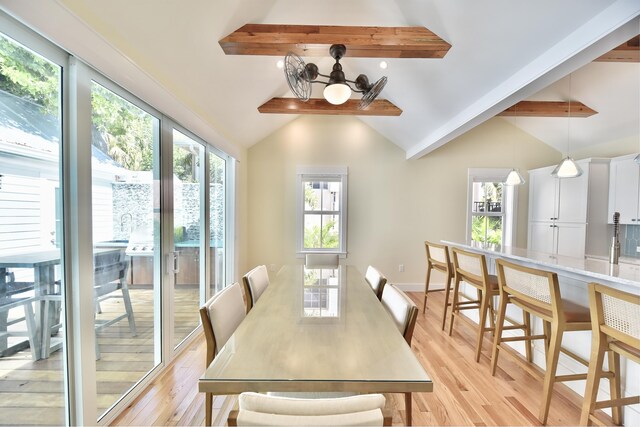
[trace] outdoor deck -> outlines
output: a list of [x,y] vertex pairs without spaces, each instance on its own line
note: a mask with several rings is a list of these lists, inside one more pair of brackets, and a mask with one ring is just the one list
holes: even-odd
[[[0,425],[17,425],[44,424],[59,425],[64,424],[64,404],[62,351],[54,351],[48,359],[33,361],[28,348],[10,356],[0,358]],[[104,329],[98,333],[98,339],[101,357],[96,363],[97,372],[98,414],[102,414],[153,367],[153,295],[151,289],[138,289],[134,286],[130,290],[138,336],[132,337],[126,319]],[[175,291],[174,305],[176,324],[175,331],[177,339],[185,337],[199,321],[198,308],[198,288],[194,286],[179,286]],[[123,299],[113,298],[101,303],[102,313],[97,318],[112,318],[124,312]],[[58,333],[61,338],[63,332]]]

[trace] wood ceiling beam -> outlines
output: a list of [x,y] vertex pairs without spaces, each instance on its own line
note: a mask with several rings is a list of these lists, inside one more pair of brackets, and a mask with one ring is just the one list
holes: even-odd
[[296,25],[247,24],[220,40],[219,43],[226,55],[260,55],[283,56],[291,51],[301,56],[329,57],[329,49],[332,44],[344,44],[347,49],[346,57],[393,58],[443,58],[452,46],[425,27],[366,27],[344,26]]
[[[568,117],[569,113],[569,102],[559,101],[522,101],[499,113],[498,116],[536,117]],[[598,112],[578,101],[571,101],[571,117],[583,118],[590,117]]]
[[596,59],[594,61],[603,62],[640,62],[640,36],[636,36]]
[[346,103],[339,105],[335,105],[331,104],[322,98],[312,98],[305,102],[297,98],[273,98],[261,105],[258,109],[259,113],[274,114],[309,114],[332,115],[349,115],[372,116],[398,116],[402,114],[402,110],[388,100],[382,99],[376,99],[364,110],[359,109],[360,99],[349,99]]

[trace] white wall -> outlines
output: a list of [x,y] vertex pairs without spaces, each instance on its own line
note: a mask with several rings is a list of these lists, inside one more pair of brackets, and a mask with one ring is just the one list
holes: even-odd
[[[561,159],[560,153],[512,126],[508,121],[498,118],[489,121],[419,160],[406,160],[405,153],[381,135],[356,118],[337,116],[302,116],[248,149],[247,241],[244,271],[257,264],[285,264],[299,261],[295,258],[295,169],[297,165],[346,165],[349,169],[348,264],[355,265],[363,271],[369,263],[375,265],[385,273],[392,283],[423,283],[425,270],[423,241],[427,239],[437,241],[441,239],[461,240],[465,238],[467,191],[467,169],[481,167],[518,167],[526,175],[526,170],[553,164]],[[526,227],[528,192],[526,186],[520,188],[517,237],[518,246],[526,246]],[[398,264],[404,264],[405,272],[398,272]]]

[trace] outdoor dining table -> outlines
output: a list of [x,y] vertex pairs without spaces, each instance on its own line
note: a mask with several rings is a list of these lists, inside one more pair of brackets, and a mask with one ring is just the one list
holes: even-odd
[[[33,269],[34,280],[33,284],[34,300],[40,304],[35,311],[36,336],[40,339],[36,340],[36,353],[42,358],[48,357],[49,349],[42,346],[49,343],[44,334],[43,325],[51,325],[59,323],[59,301],[49,305],[49,312],[45,314],[45,305],[43,301],[46,296],[56,295],[60,296],[60,290],[56,288],[55,267],[60,264],[61,249],[47,249],[0,256],[0,296],[6,294],[7,290],[6,274],[8,269],[15,268]],[[0,317],[0,332],[7,332],[7,312],[1,312]],[[7,348],[6,337],[0,341],[0,351],[12,352],[12,348]],[[106,249],[95,249],[94,254],[113,251],[120,249],[108,248]]]
[[[226,344],[216,356],[199,381],[199,391],[221,395],[236,394],[247,391],[262,392],[328,392],[381,393],[432,392],[433,382],[360,272],[353,266],[341,266],[336,270],[311,270],[299,265],[282,268]],[[322,279],[334,275],[338,281]]]

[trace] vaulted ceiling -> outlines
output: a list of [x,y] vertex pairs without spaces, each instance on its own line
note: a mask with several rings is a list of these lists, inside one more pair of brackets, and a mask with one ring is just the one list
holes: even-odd
[[[282,71],[275,66],[280,57],[225,55],[217,41],[247,23],[324,25],[424,26],[452,45],[443,59],[386,59],[388,69],[379,68],[380,59],[346,57],[341,61],[348,77],[363,73],[373,80],[386,74],[390,80],[381,95],[404,110],[399,117],[360,117],[363,121],[406,151],[408,158],[424,155],[523,99],[565,101],[569,99],[569,84],[563,77],[573,71],[570,96],[599,112],[595,116],[571,121],[574,144],[583,146],[638,134],[640,107],[640,67],[638,63],[589,63],[595,58],[639,33],[640,2],[625,0],[493,0],[489,1],[385,0],[247,0],[235,1],[121,0],[99,1],[77,0],[45,0],[79,18],[74,25],[89,27],[172,93],[191,110],[196,112],[229,141],[249,147],[295,118],[295,115],[259,114],[258,107],[273,97],[291,97]],[[522,118],[516,124],[543,141],[563,151],[566,144],[566,118]],[[28,11],[15,0],[1,0],[6,9],[16,9],[26,21],[38,10]],[[333,62],[327,53],[326,58],[312,58],[321,69],[329,70]],[[313,97],[321,97],[321,87],[315,87]]]

